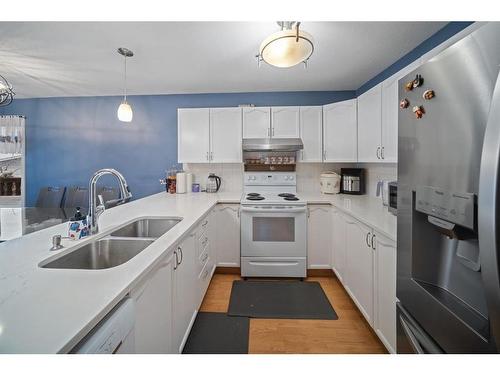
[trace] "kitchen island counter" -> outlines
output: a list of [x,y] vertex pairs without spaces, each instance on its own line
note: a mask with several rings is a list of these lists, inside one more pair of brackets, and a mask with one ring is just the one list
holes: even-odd
[[[176,245],[218,203],[239,203],[242,193],[228,193],[212,194],[200,193],[172,195],[160,193],[104,211],[100,218],[100,233],[77,241],[63,240],[64,249],[50,252],[52,235],[67,236],[67,222],[0,244],[0,353],[62,353],[69,352],[116,304],[126,296],[155,265],[171,253]],[[71,252],[74,248],[109,234],[114,228],[142,217],[181,217],[182,221],[129,261],[116,267],[101,270],[57,269],[46,269],[38,267],[40,263],[63,252]]]

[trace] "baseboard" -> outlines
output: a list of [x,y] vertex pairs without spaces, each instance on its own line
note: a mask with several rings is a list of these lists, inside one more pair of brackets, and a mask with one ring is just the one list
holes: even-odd
[[[310,277],[335,277],[335,276],[334,272],[330,269],[308,269],[307,272],[307,276]],[[235,274],[240,275],[241,271],[240,267],[221,267],[217,266],[215,270],[216,275],[217,274]]]
[[215,270],[215,274],[235,274],[240,275],[241,273],[240,267],[221,267],[217,266]]
[[331,269],[308,269],[307,272],[307,276],[310,277],[334,277],[335,275]]

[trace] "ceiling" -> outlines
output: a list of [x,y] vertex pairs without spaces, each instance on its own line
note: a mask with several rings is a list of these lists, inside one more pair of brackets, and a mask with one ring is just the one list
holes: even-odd
[[115,52],[121,46],[134,50],[135,56],[128,60],[128,77],[129,94],[213,93],[228,92],[354,90],[393,63],[444,26],[447,22],[303,22],[301,28],[312,34],[315,40],[315,51],[306,70],[301,65],[286,69],[280,69],[263,64],[258,69],[255,57],[261,41],[279,28],[274,22],[83,22],[79,23],[59,22],[0,22],[0,73],[10,81],[18,97],[86,96],[121,95],[123,87],[123,58]]

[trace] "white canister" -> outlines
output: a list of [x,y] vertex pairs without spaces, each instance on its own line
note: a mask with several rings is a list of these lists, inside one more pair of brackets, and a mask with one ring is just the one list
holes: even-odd
[[193,174],[189,172],[187,172],[186,175],[186,187],[187,192],[191,192],[192,190],[193,178],[194,180]]
[[321,193],[328,194],[336,194],[340,193],[340,186],[341,176],[334,172],[327,171],[329,172],[323,172],[320,176],[320,189]]
[[182,194],[187,192],[186,184],[186,173],[182,172],[180,172],[176,174],[176,193]]

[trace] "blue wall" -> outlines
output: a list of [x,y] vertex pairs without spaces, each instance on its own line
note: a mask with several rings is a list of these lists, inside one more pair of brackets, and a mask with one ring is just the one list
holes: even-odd
[[92,173],[101,167],[114,167],[125,175],[135,198],[143,197],[163,190],[157,179],[164,177],[165,170],[177,163],[177,107],[221,107],[252,103],[259,106],[304,105],[320,105],[355,98],[355,91],[343,91],[341,92],[295,92],[165,95],[131,96],[129,101],[133,107],[134,117],[132,124],[117,121],[116,111],[122,97],[95,97],[16,99],[10,106],[0,108],[0,114],[18,114],[27,116],[27,156],[26,161],[27,205],[34,205],[40,186],[69,186],[73,185],[86,186]]
[[423,42],[414,49],[391,65],[383,71],[365,83],[359,88],[356,91],[356,95],[358,96],[391,76],[440,44],[472,24],[474,22],[451,22]]

